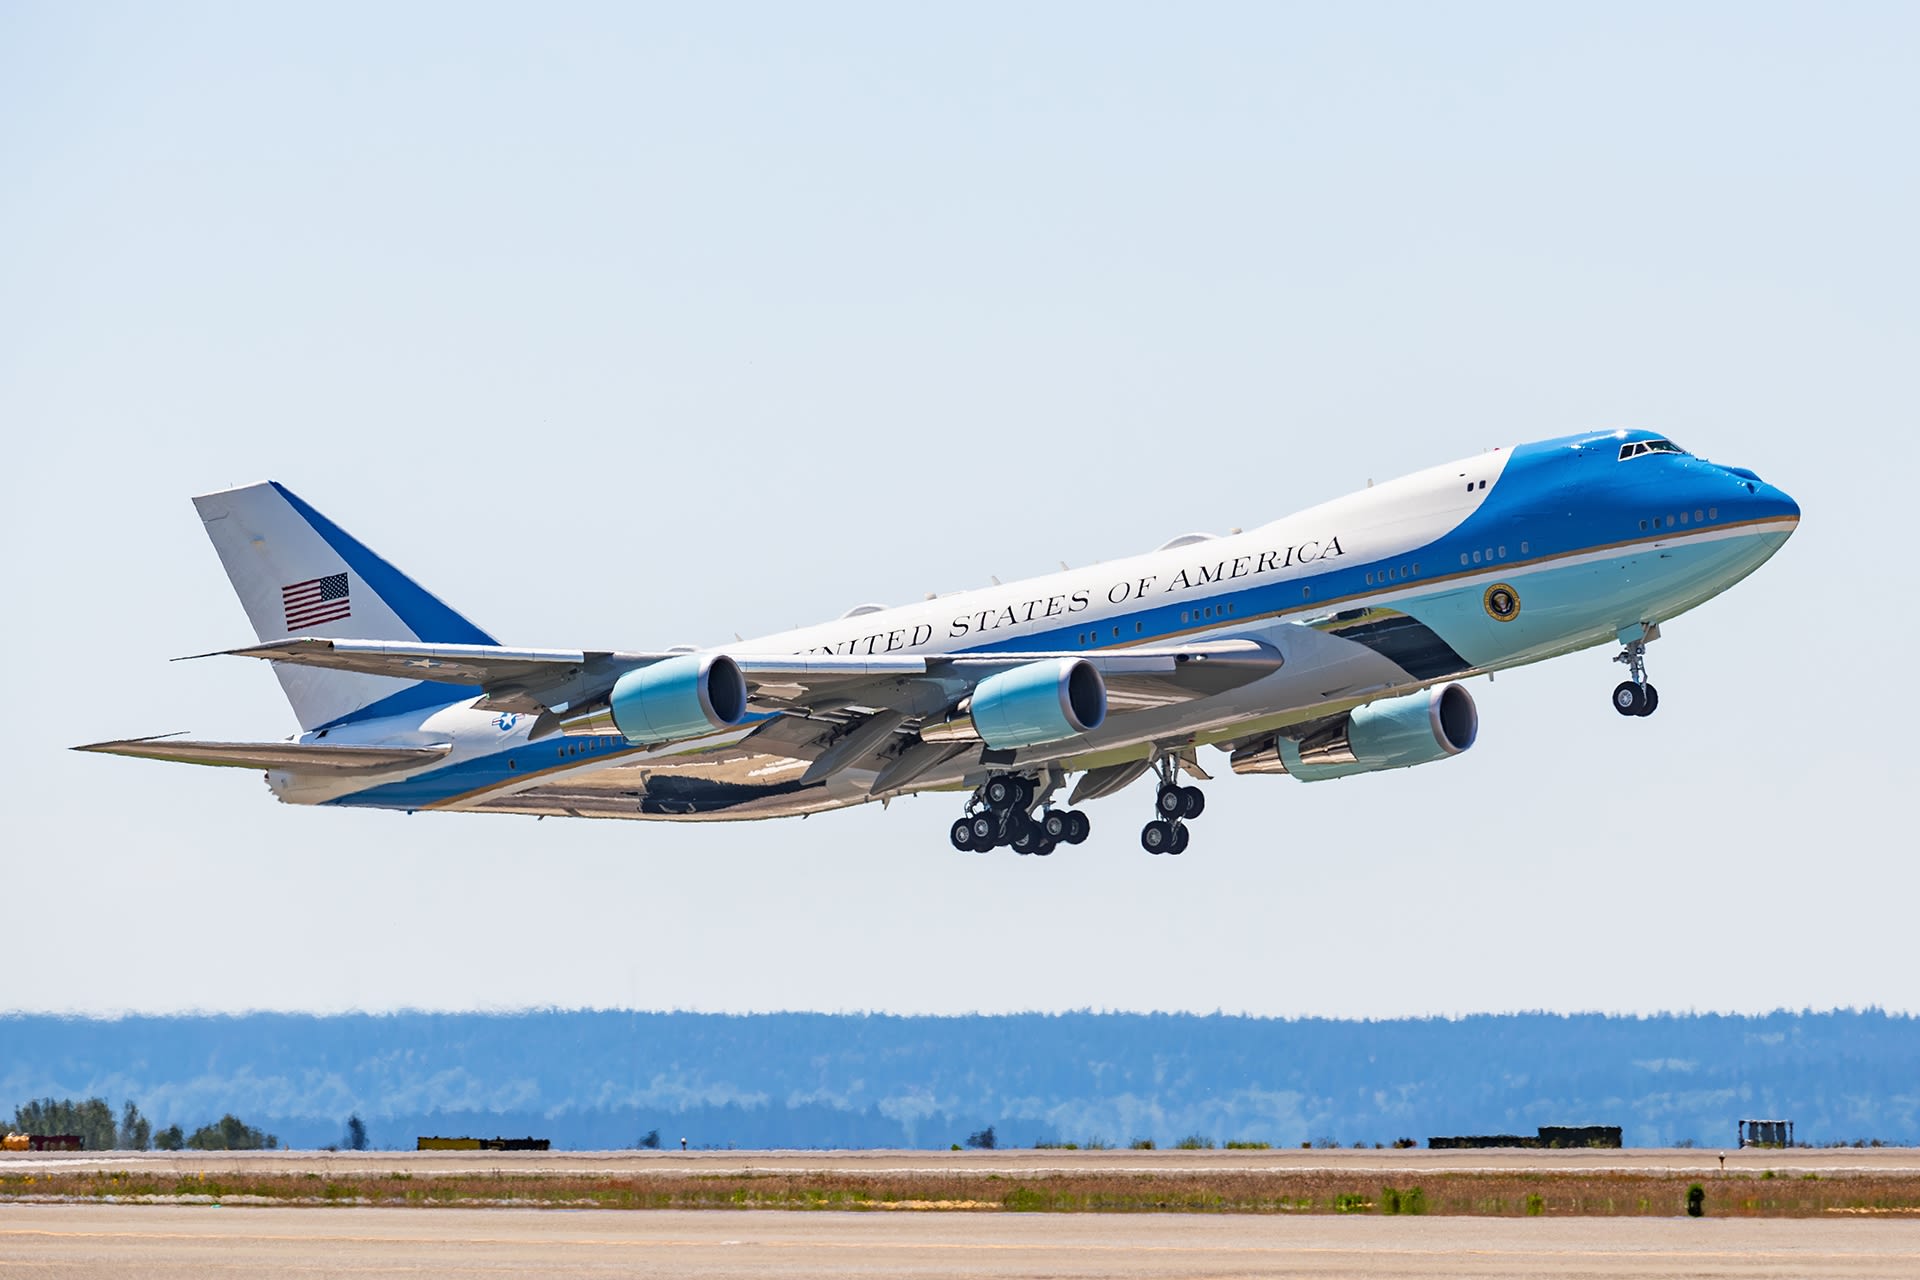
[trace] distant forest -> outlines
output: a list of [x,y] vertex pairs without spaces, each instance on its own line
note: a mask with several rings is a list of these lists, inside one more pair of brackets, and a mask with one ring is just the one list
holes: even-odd
[[1731,1145],[1740,1118],[1791,1119],[1805,1142],[1920,1141],[1920,1020],[1871,1010],[1738,1016],[1503,1015],[1376,1021],[1089,1013],[946,1017],[806,1014],[725,1015],[617,1012],[80,1018],[0,1015],[0,1117],[44,1099],[105,1099],[104,1107],[134,1103],[155,1134],[238,1114],[294,1148],[340,1145],[354,1116],[373,1147],[411,1147],[417,1136],[542,1136],[563,1148],[634,1147],[652,1134],[666,1147],[947,1147],[992,1128],[1000,1145],[1205,1140],[1351,1146],[1470,1133],[1530,1133],[1541,1125],[1620,1125],[1628,1146]]

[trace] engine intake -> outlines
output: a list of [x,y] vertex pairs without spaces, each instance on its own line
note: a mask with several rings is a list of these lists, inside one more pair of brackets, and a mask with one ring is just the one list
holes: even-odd
[[737,725],[745,718],[748,702],[747,684],[737,662],[723,654],[690,654],[669,658],[623,673],[614,684],[604,705],[561,721],[563,731],[572,734],[617,733],[636,744],[674,742]]
[[1230,763],[1235,772],[1246,774],[1285,773],[1309,782],[1434,762],[1468,750],[1478,737],[1477,707],[1467,690],[1459,684],[1448,684],[1414,694],[1367,704],[1299,740],[1282,737],[1234,752]]
[[1058,742],[1099,728],[1104,722],[1108,702],[1104,681],[1098,670],[1081,658],[1060,658],[1029,663],[982,679],[959,709],[946,720],[922,727],[920,738],[932,742],[981,742],[999,751]]

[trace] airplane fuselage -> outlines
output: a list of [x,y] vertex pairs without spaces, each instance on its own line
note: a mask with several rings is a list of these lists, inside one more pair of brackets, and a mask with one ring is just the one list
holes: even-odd
[[924,654],[1104,653],[1219,639],[1257,640],[1284,659],[1273,673],[1219,695],[1127,708],[1070,742],[996,753],[964,752],[896,788],[874,785],[886,776],[884,755],[808,780],[809,759],[782,751],[780,716],[767,713],[693,740],[639,746],[616,734],[534,736],[535,717],[477,709],[477,690],[435,708],[340,725],[321,734],[331,743],[449,743],[447,756],[409,775],[374,780],[284,772],[268,776],[280,798],[299,803],[607,817],[746,819],[825,810],[912,791],[975,787],[990,769],[1077,772],[1211,743],[1229,746],[1445,682],[1613,642],[1689,611],[1751,573],[1788,539],[1800,515],[1792,499],[1748,473],[1682,453],[1649,432],[1627,431],[1564,438],[1480,455],[1359,491],[1243,533],[1178,540],[1153,552],[893,608],[859,610],[833,621],[724,647],[729,656],[816,654],[847,658]]

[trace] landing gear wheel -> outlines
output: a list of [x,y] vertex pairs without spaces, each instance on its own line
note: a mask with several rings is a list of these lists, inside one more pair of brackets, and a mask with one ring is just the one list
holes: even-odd
[[1050,856],[1056,847],[1057,842],[1042,835],[1039,843],[1032,851],[1035,856],[1043,857]]
[[1174,838],[1172,846],[1169,852],[1174,855],[1182,854],[1188,846],[1190,838],[1190,833],[1184,825],[1174,826]]
[[989,814],[977,814],[970,821],[972,833],[972,849],[984,852],[994,847],[998,833],[997,824]]
[[1647,699],[1642,691],[1642,686],[1632,681],[1623,681],[1613,690],[1612,701],[1615,711],[1624,716],[1640,716],[1646,714]]
[[970,851],[974,848],[973,820],[963,817],[955,822],[950,831],[950,839],[954,848],[963,852]]
[[1049,841],[1057,842],[1067,839],[1072,826],[1069,811],[1053,810],[1046,813],[1039,824]]
[[997,811],[1004,811],[1017,806],[1024,790],[1018,779],[1009,775],[1001,775],[989,779],[983,790],[984,799],[991,808]]
[[1201,815],[1204,810],[1206,802],[1204,791],[1194,786],[1185,786],[1180,789],[1185,803],[1181,816],[1186,820],[1192,820]]
[[1045,836],[1038,825],[1027,820],[1022,816],[1016,815],[1014,821],[1010,824],[1007,843],[1018,853],[1024,855],[1034,853],[1045,840]]
[[1141,845],[1150,853],[1156,855],[1170,851],[1176,840],[1175,829],[1172,823],[1165,820],[1154,820],[1144,826],[1141,836]]
[[1187,801],[1184,789],[1175,784],[1167,783],[1160,788],[1156,797],[1156,808],[1161,817],[1169,819],[1181,816],[1187,807]]
[[1081,811],[1068,811],[1069,828],[1065,838],[1068,845],[1079,845],[1086,840],[1090,832],[1090,821]]
[[1644,703],[1642,708],[1637,714],[1643,717],[1652,715],[1657,709],[1659,704],[1659,697],[1656,687],[1649,683],[1642,686]]

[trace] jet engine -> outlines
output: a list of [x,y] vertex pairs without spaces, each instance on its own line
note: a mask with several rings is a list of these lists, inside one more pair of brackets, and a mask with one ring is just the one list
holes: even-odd
[[1230,759],[1234,772],[1246,774],[1289,774],[1302,781],[1315,781],[1438,761],[1469,749],[1477,738],[1478,712],[1469,692],[1460,684],[1447,684],[1409,695],[1364,705],[1298,740],[1283,736],[1236,750]]
[[723,654],[684,654],[627,671],[614,684],[604,705],[562,721],[562,729],[569,734],[619,733],[632,743],[658,743],[678,741],[737,725],[745,718],[749,691],[737,662]]
[[1107,710],[1106,686],[1098,670],[1080,658],[1061,658],[1033,662],[992,675],[978,682],[969,698],[946,720],[922,727],[920,738],[933,742],[982,742],[995,750],[1007,750],[1061,741],[1101,727]]

